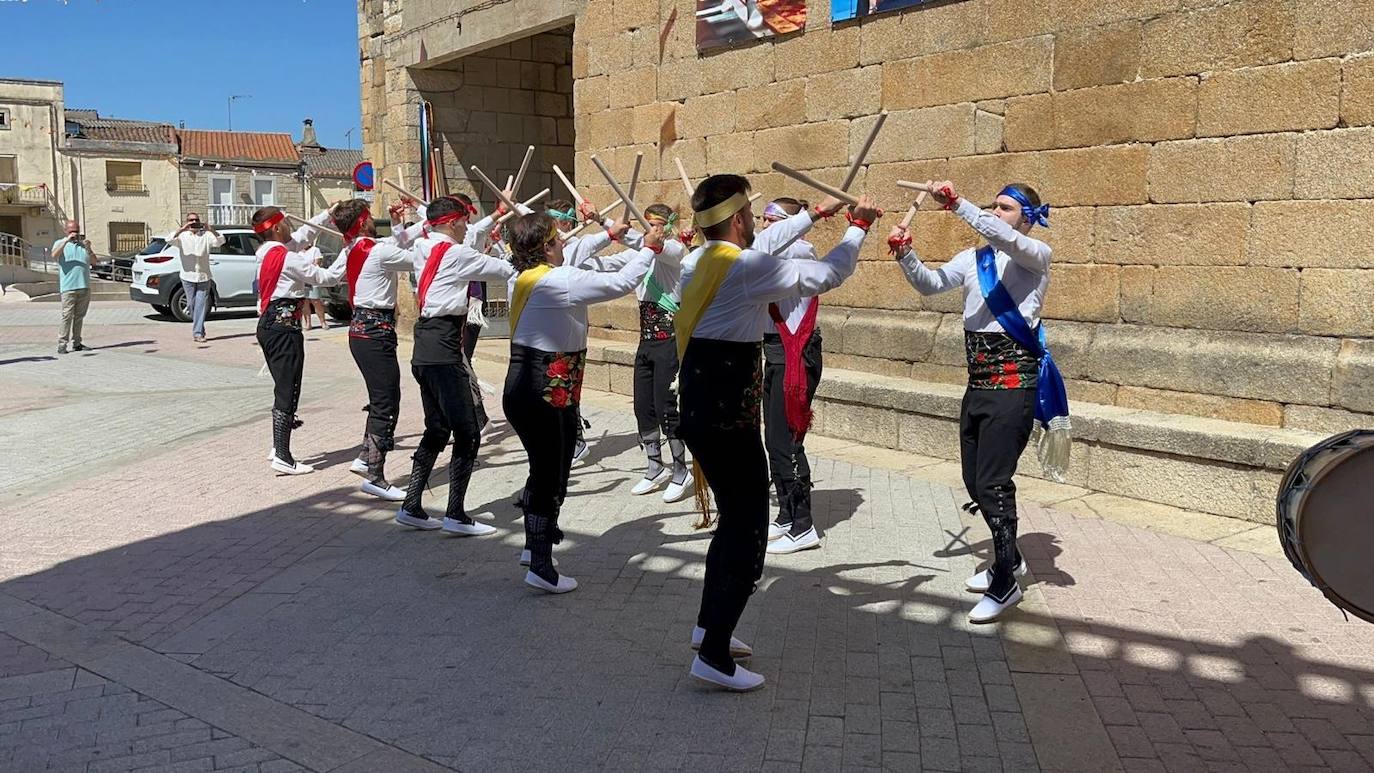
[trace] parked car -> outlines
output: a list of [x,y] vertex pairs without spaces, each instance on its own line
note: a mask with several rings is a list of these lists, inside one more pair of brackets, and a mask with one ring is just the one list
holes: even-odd
[[110,256],[93,265],[91,271],[97,277],[114,281],[132,282],[132,267],[138,255],[145,254],[156,254],[162,251],[165,243],[161,237],[154,237],[147,247],[135,254],[124,254]]
[[[211,308],[251,307],[256,305],[257,297],[253,287],[258,265],[255,253],[262,240],[250,228],[241,226],[225,226],[217,229],[225,238],[225,243],[210,254],[212,280],[210,300]],[[147,303],[160,313],[182,322],[191,322],[191,314],[179,276],[181,265],[179,250],[175,247],[168,247],[161,238],[156,238],[133,260],[130,293],[131,300]]]

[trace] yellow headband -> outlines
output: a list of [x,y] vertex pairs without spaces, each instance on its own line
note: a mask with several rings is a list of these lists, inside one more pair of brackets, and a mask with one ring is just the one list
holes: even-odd
[[710,227],[725,221],[741,210],[750,203],[747,195],[741,192],[733,195],[729,198],[705,210],[694,213],[694,224],[699,227]]

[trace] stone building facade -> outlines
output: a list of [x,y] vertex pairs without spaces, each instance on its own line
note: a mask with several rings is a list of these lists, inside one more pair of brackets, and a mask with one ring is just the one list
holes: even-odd
[[[891,114],[855,186],[895,209],[908,204],[895,179],[951,178],[964,194],[983,202],[1012,179],[1033,184],[1054,208],[1045,238],[1056,248],[1046,315],[1051,346],[1070,383],[1079,440],[1069,482],[1095,490],[1259,520],[1272,518],[1274,493],[1286,462],[1321,435],[1371,423],[1374,403],[1374,69],[1374,4],[1357,0],[1028,0],[1015,4],[962,0],[831,25],[828,0],[812,0],[804,33],[702,55],[694,47],[693,0],[591,0],[501,4],[429,0],[359,0],[365,152],[383,175],[418,180],[417,103],[433,101],[454,188],[467,185],[463,169],[474,162],[504,174],[518,158],[508,150],[538,138],[545,160],[574,152],[573,174],[600,201],[609,196],[589,158],[596,153],[624,178],[637,151],[645,154],[643,197],[686,205],[673,158],[680,158],[694,180],[712,172],[745,172],[764,195],[815,195],[768,170],[775,159],[836,183],[881,109]],[[909,287],[879,238],[871,238],[854,278],[822,300],[828,381],[821,389],[819,431],[942,458],[957,455],[951,425],[964,375],[959,300],[953,293],[925,300]],[[629,389],[624,344],[633,336],[634,306],[625,301],[597,311],[600,367],[608,386]],[[974,243],[969,229],[944,212],[918,214],[914,230],[917,251],[935,263]],[[571,136],[551,110],[570,78]],[[553,90],[525,63],[555,65]],[[827,223],[812,240],[833,244],[839,225]]]

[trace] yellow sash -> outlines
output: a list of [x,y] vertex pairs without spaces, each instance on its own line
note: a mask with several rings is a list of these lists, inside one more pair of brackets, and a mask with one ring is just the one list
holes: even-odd
[[730,243],[717,243],[706,247],[696,264],[691,281],[684,289],[679,309],[674,319],[678,356],[681,359],[695,328],[714,299],[730,268],[743,250]]
[[520,317],[534,287],[540,279],[552,269],[551,265],[544,263],[521,272],[516,279],[511,301],[510,316],[510,333],[513,337],[517,329]]

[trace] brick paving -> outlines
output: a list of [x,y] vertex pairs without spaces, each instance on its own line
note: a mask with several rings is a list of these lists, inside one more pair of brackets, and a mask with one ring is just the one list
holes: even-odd
[[[346,468],[356,450],[364,393],[338,329],[311,335],[297,454],[321,467],[316,475],[275,479],[266,470],[268,392],[248,318],[212,323],[210,345],[194,346],[184,325],[142,320],[130,304],[110,304],[111,338],[144,342],[82,359],[43,360],[24,307],[0,312],[0,385],[27,407],[0,411],[6,463],[0,473],[0,597],[48,610],[82,631],[113,635],[172,666],[193,668],[246,695],[265,698],[417,758],[459,770],[1172,770],[1366,770],[1374,766],[1374,627],[1344,620],[1282,560],[1028,504],[1022,534],[1032,573],[1026,602],[1003,626],[969,626],[963,580],[988,553],[983,526],[960,519],[958,495],[940,484],[840,459],[815,459],[817,521],[826,539],[823,550],[771,558],[740,629],[769,685],[738,697],[704,690],[686,676],[688,636],[698,602],[706,535],[692,531],[687,508],[627,494],[640,462],[624,398],[589,394],[592,458],[575,470],[558,556],[583,587],[557,599],[526,590],[514,559],[523,535],[511,500],[525,476],[523,453],[503,423],[482,459],[469,494],[471,511],[499,528],[496,537],[464,540],[394,528],[389,508],[358,493]],[[236,734],[176,709],[175,690],[155,699],[91,672],[78,647],[64,659],[17,637],[0,614],[0,769],[29,770],[58,761],[72,769],[212,770],[233,763],[246,770],[331,769],[245,725]],[[416,392],[407,382],[392,477],[402,478],[421,425]],[[138,736],[138,722],[89,735],[108,705],[112,724],[145,714],[171,730]],[[425,504],[437,511],[447,496],[440,471]],[[168,410],[140,415],[139,398]],[[499,368],[486,364],[485,379],[498,384]]]

